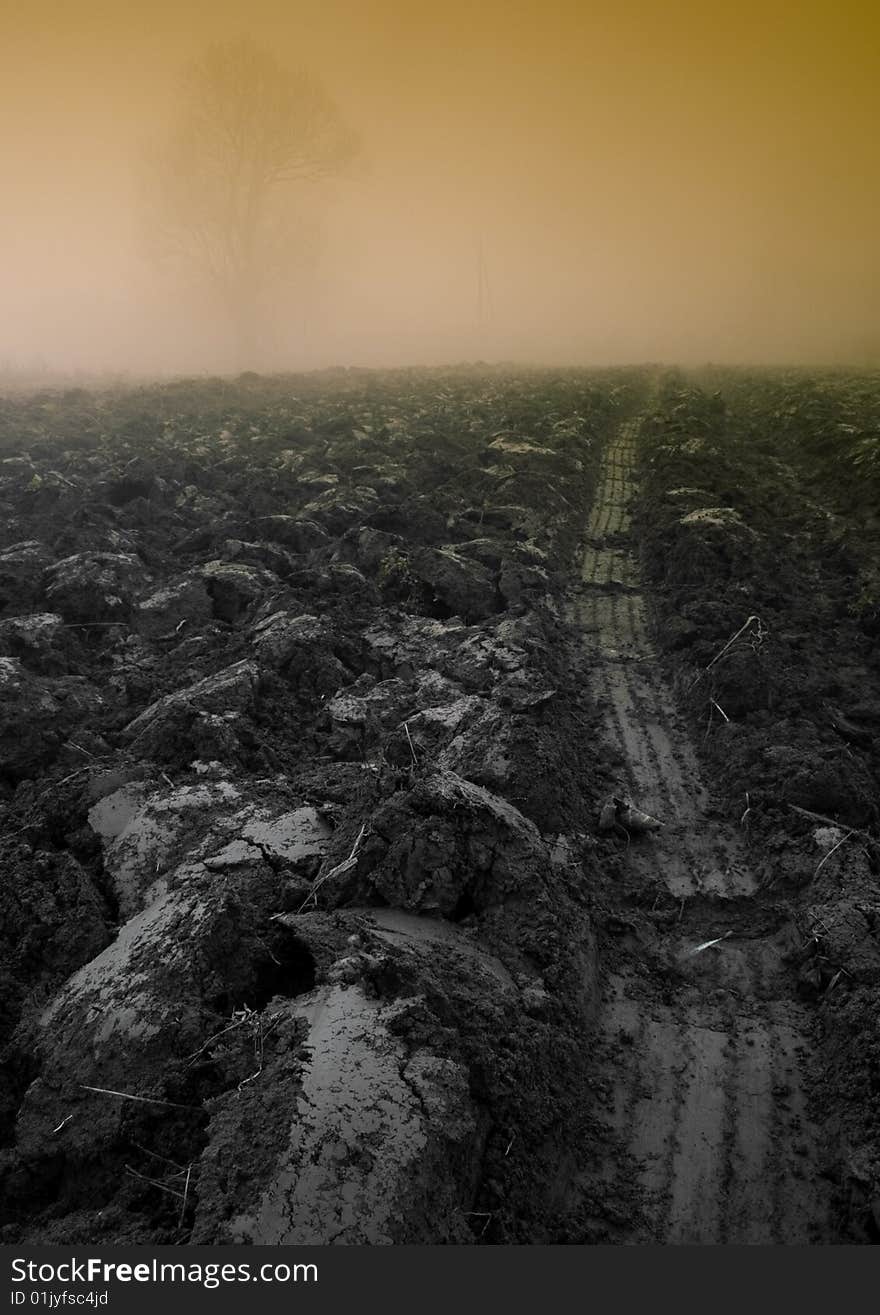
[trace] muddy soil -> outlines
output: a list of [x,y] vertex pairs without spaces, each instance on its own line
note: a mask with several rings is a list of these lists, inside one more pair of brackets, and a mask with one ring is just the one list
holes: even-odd
[[578,1168],[603,1129],[586,1045],[596,1007],[597,940],[591,910],[596,858],[588,833],[600,787],[599,717],[587,691],[580,642],[562,612],[604,437],[637,402],[643,383],[637,375],[462,370],[204,381],[98,394],[77,390],[4,398],[0,471],[0,716],[3,872],[3,1237],[18,1241],[353,1243],[580,1240],[584,1228],[559,1184],[558,1166],[574,1142]]
[[572,619],[583,631],[594,695],[603,711],[607,743],[618,749],[620,767],[616,789],[665,824],[657,833],[639,838],[620,832],[621,872],[608,926],[616,931],[616,951],[606,953],[599,1024],[607,1095],[608,1144],[603,1155],[573,1187],[601,1200],[600,1183],[627,1179],[634,1167],[641,1190],[640,1219],[620,1220],[617,1241],[686,1244],[822,1243],[834,1239],[830,1185],[824,1173],[808,1090],[815,1025],[811,1011],[796,998],[794,976],[786,963],[788,912],[761,890],[754,854],[716,803],[657,652],[631,522],[638,443],[646,417],[624,423],[606,447],[584,554],[582,584],[571,596]]
[[[876,381],[835,376],[823,379],[714,372],[697,380],[673,376],[663,380],[638,437],[635,541],[651,597],[649,628],[667,683],[673,689],[723,826],[735,841],[736,866],[752,874],[755,907],[780,907],[776,958],[760,957],[760,993],[796,992],[798,1004],[781,1015],[789,1035],[801,1038],[801,1071],[806,1075],[807,1109],[822,1132],[800,1170],[823,1175],[833,1228],[848,1240],[877,1242],[880,1216],[877,1031],[880,943],[878,939],[880,670],[877,645],[877,468],[864,459],[875,452],[878,417]],[[789,1110],[799,1107],[798,1084],[787,1075]],[[718,959],[728,962],[733,939],[718,946]]]
[[[863,645],[838,651],[826,631],[816,654],[794,584],[837,569],[803,533],[818,517],[794,467],[760,445],[755,383],[728,377],[729,403],[712,388],[649,371],[563,372],[459,369],[210,380],[104,393],[46,391],[0,401],[0,699],[3,963],[2,1225],[4,1241],[177,1243],[814,1243],[871,1239],[879,1216],[873,1124],[876,764],[868,735],[876,672]],[[821,660],[826,674],[816,718],[802,704],[802,670]],[[663,823],[646,835],[624,825],[619,799]],[[740,646],[712,659],[751,614]],[[784,634],[788,666],[767,658]],[[871,609],[848,617],[860,636]]]

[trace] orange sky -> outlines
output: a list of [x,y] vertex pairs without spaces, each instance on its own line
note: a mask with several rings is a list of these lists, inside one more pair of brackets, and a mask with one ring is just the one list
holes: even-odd
[[[178,68],[211,39],[246,32],[292,66],[303,64],[319,75],[366,143],[357,175],[335,185],[326,201],[322,258],[312,278],[277,323],[274,364],[384,363],[513,357],[538,361],[880,359],[880,9],[866,3],[734,3],[561,0],[428,4],[418,0],[218,0],[211,4],[0,0],[0,363],[91,369],[224,369],[230,352],[225,326],[146,263],[140,243],[133,164],[142,145],[169,117]],[[477,249],[482,238],[492,317],[477,324]]]

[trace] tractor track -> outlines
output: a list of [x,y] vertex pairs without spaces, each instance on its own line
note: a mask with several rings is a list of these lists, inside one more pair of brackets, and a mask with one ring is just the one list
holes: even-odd
[[[685,1244],[799,1244],[831,1241],[829,1186],[817,1164],[817,1135],[809,1120],[806,1086],[812,1019],[793,992],[742,834],[716,815],[682,716],[652,650],[647,610],[630,535],[630,505],[639,417],[622,424],[604,456],[584,550],[581,581],[571,594],[571,615],[588,653],[594,698],[603,710],[606,738],[622,762],[620,789],[666,824],[658,834],[629,842],[623,856],[628,879],[681,902],[679,920],[666,929],[652,958],[634,951],[605,976],[597,1039],[607,1094],[607,1151],[579,1180],[595,1201],[597,1182],[612,1191],[634,1176],[641,1190],[645,1218],[621,1229],[619,1242]],[[718,945],[694,955],[695,946],[719,936],[726,923],[726,936]],[[656,974],[658,953],[664,966],[662,981]]]

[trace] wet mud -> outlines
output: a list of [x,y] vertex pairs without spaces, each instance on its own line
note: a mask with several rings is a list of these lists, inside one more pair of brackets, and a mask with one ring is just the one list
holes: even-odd
[[[751,852],[714,804],[671,685],[657,658],[631,523],[637,445],[641,419],[625,423],[607,446],[587,534],[581,585],[572,601],[573,617],[583,630],[595,699],[603,710],[607,742],[620,753],[620,786],[665,825],[644,840],[624,838],[624,880],[654,894],[654,910],[679,904],[668,925],[658,928],[643,956],[631,952],[603,979],[601,1025],[608,1053],[609,1128],[616,1151],[594,1171],[610,1180],[635,1166],[644,1194],[641,1232],[620,1239],[685,1244],[822,1242],[829,1240],[829,1188],[821,1173],[816,1131],[808,1119],[806,1086],[814,1021],[793,997],[793,979],[783,963],[784,943],[768,923]],[[663,961],[664,976],[657,982],[656,957]]]
[[484,368],[196,381],[102,393],[49,391],[0,398],[0,700],[3,989],[0,1224],[4,1241],[73,1243],[823,1243],[878,1240],[877,1044],[876,658],[871,654],[872,502],[850,497],[841,476],[818,498],[821,448],[791,432],[792,395],[812,424],[865,405],[784,379],[689,379],[656,371],[521,371]]

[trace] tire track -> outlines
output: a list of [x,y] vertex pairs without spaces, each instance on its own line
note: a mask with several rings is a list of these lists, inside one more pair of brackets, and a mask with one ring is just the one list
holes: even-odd
[[[640,419],[625,422],[607,449],[586,536],[580,585],[572,593],[571,614],[590,656],[593,692],[603,714],[606,738],[621,760],[620,791],[666,823],[661,833],[628,846],[625,859],[636,877],[652,882],[693,911],[662,944],[668,970],[659,983],[641,958],[609,976],[599,1025],[609,1091],[608,1146],[625,1146],[629,1158],[611,1154],[596,1173],[613,1187],[635,1166],[649,1224],[620,1239],[629,1242],[652,1240],[673,1244],[798,1243],[830,1240],[828,1190],[815,1165],[816,1134],[809,1124],[803,1065],[810,1032],[810,1016],[790,995],[777,944],[753,930],[760,907],[749,855],[735,829],[715,816],[693,747],[653,653],[638,564],[629,541],[632,476]],[[716,937],[707,896],[738,910],[735,927],[717,947],[693,955],[696,942]],[[705,915],[705,936],[695,934],[701,910]]]

